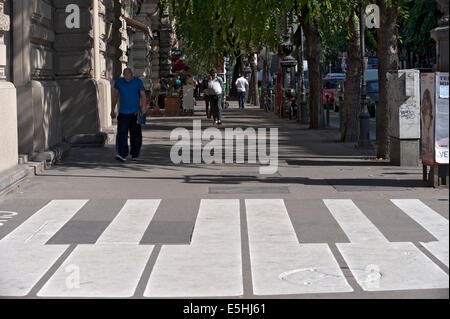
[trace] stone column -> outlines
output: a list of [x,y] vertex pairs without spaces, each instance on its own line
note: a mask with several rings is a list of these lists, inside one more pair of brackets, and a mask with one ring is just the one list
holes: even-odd
[[4,13],[5,0],[0,0],[0,95],[1,99],[0,108],[0,116],[1,120],[0,131],[0,173],[13,167],[18,164],[18,144],[17,121],[17,113],[16,90],[15,86],[10,82],[6,82],[6,71],[8,62],[6,52],[7,48],[5,44],[5,35],[10,29],[10,17]]
[[112,127],[112,120],[110,116],[111,110],[111,86],[110,81],[107,77],[107,66],[106,62],[107,56],[107,47],[106,43],[107,39],[106,8],[105,3],[112,1],[110,0],[98,0],[98,16],[94,14],[94,18],[97,17],[98,21],[98,29],[97,33],[99,46],[98,47],[98,60],[93,62],[99,64],[98,69],[100,73],[96,80],[99,86],[100,92],[100,99],[98,107],[99,107],[100,125],[101,131],[108,130]]
[[171,60],[171,51],[174,40],[173,39],[173,30],[168,11],[165,11],[161,19],[160,32],[160,38],[159,42],[160,46],[159,54],[160,62],[159,72],[161,77],[168,77],[169,74],[171,74],[172,63]]
[[[153,39],[151,48],[152,52],[151,57],[151,69],[152,67],[151,76],[154,91],[159,91],[160,87],[160,59],[159,52],[160,48],[159,37]],[[160,27],[159,18],[159,0],[148,0],[148,3],[151,7],[150,19],[151,21],[151,27],[152,31],[158,31]]]
[[[105,40],[106,36],[105,9],[103,1],[81,0],[52,0],[55,7],[55,33],[56,64],[55,69],[57,82],[61,88],[61,123],[63,136],[73,145],[89,145],[96,146],[103,145],[106,137],[100,130],[111,126],[110,112],[111,90],[110,84],[106,78],[106,47]],[[69,14],[65,10],[69,4],[76,4],[80,9],[80,28],[67,28],[66,19]],[[94,11],[94,3],[98,4]]]
[[19,153],[30,155],[32,159],[41,160],[40,155],[62,142],[60,119],[60,107],[59,100],[60,94],[59,85],[55,82],[54,63],[54,51],[53,46],[55,39],[55,34],[53,28],[53,9],[48,0],[14,0],[13,5],[14,60],[13,65],[13,77],[17,90],[18,133],[19,143]]
[[105,1],[106,9],[106,26],[107,32],[106,41],[107,45],[106,54],[106,77],[110,82],[112,89],[116,80],[121,77],[124,69],[126,68],[128,61],[126,39],[127,41],[126,24],[124,17],[125,11],[123,7],[123,0]]
[[[147,91],[152,91],[153,87],[151,76],[151,37],[143,32],[142,30],[137,29],[133,36],[133,46],[131,49],[132,63],[130,66],[133,70],[136,77],[138,77],[142,80]],[[147,26],[151,29],[151,22],[150,15],[154,10],[154,5],[150,3],[144,2],[141,8],[140,14],[133,18],[137,21]]]
[[128,49],[127,44],[128,35],[127,30],[127,25],[125,19],[126,13],[124,7],[124,1],[120,0],[121,2],[119,11],[116,14],[116,18],[117,16],[119,22],[118,27],[119,50],[118,55],[119,60],[120,64],[120,69],[118,69],[116,74],[117,78],[121,76],[124,70],[128,65],[129,59],[127,53]]
[[443,17],[442,17],[438,23],[438,27],[431,31],[431,36],[437,43],[437,57],[438,71],[443,72],[449,72],[449,0],[437,0],[440,11],[444,13]]

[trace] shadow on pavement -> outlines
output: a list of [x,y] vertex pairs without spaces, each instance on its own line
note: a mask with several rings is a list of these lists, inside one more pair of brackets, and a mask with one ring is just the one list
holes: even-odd
[[[107,178],[150,180],[176,180],[188,184],[217,184],[234,185],[250,182],[266,184],[320,185],[338,187],[392,187],[396,188],[421,187],[427,186],[421,180],[411,179],[397,179],[388,175],[408,175],[403,168],[390,167],[396,172],[384,173],[381,178],[360,178],[326,179],[325,176],[319,179],[313,179],[306,177],[295,177],[267,176],[250,173],[232,173],[227,176],[213,175],[204,174],[206,169],[215,169],[214,165],[200,164],[175,164],[171,161],[170,154],[171,149],[175,142],[170,140],[170,133],[174,128],[183,127],[192,131],[192,120],[202,120],[202,129],[210,127],[211,123],[204,117],[203,112],[197,111],[195,116],[175,118],[154,117],[150,119],[149,123],[143,127],[143,140],[142,155],[139,162],[130,162],[123,163],[115,160],[115,145],[108,145],[100,149],[78,148],[72,149],[68,158],[55,167],[55,171],[47,171],[43,176],[57,176]],[[275,115],[256,108],[242,112],[232,109],[224,110],[224,127],[256,128],[278,128],[279,134],[279,161],[286,160],[287,168],[306,167],[387,167],[391,165],[386,161],[376,161],[374,155],[376,150],[366,150],[356,149],[353,143],[338,143],[339,130],[330,128],[319,130],[311,130],[306,126],[293,121],[280,119]],[[184,172],[180,172],[180,167],[200,170],[188,175]],[[96,169],[98,173],[94,174],[84,174],[82,169]],[[236,164],[226,165],[222,164],[219,169],[234,169]],[[246,162],[243,166],[250,167],[255,164],[248,164],[246,155]],[[154,171],[158,171],[158,176],[151,176]],[[225,151],[221,158],[225,159]]]

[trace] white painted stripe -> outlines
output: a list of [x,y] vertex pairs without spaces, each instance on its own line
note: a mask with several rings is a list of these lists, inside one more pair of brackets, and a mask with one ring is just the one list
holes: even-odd
[[435,264],[417,248],[413,243],[344,243],[337,246],[358,283],[364,291],[380,291],[403,290],[430,289],[445,288],[449,287],[449,276]]
[[346,234],[352,242],[339,244],[337,246],[358,283],[366,291],[381,291],[419,289],[448,288],[448,275],[437,266],[412,243],[390,243],[382,234],[362,213],[351,200],[324,200],[325,204]]
[[445,218],[430,208],[418,199],[392,199],[391,201],[404,212],[439,240],[437,242],[421,243],[425,248],[448,267],[449,267],[449,221]]
[[243,294],[240,223],[239,200],[202,200],[193,235],[191,245],[187,246],[176,245],[172,246],[163,246],[155,265],[144,294],[145,297],[198,297],[221,296],[237,296]]
[[130,244],[97,244],[95,245],[79,245],[66,260],[57,271],[47,282],[43,288],[39,291],[38,296],[47,297],[131,297],[134,293],[150,256],[154,246],[149,246]]
[[389,242],[385,237],[376,227],[359,209],[353,202],[352,200],[346,199],[323,199],[324,203],[352,243],[367,242]]
[[[161,200],[128,200],[122,209],[94,245],[79,245],[41,290],[38,295],[49,297],[129,297],[133,296],[141,276],[155,246],[139,245],[140,240],[155,214]],[[73,284],[73,276],[70,272],[79,272],[79,286]],[[68,285],[68,279],[72,284]]]
[[118,243],[139,244],[139,243],[147,228],[154,216],[161,201],[162,200],[128,200],[113,221],[97,240],[96,244]]
[[246,201],[246,209],[248,229],[250,254],[254,294],[259,295],[320,293],[350,292],[354,291],[347,282],[327,244],[299,244],[298,240],[282,199],[254,199]]
[[30,244],[39,244],[43,245],[69,220],[87,203],[87,200],[53,200],[29,218],[8,235],[2,239],[2,242],[9,242]]
[[0,243],[0,296],[6,296],[13,297],[26,296],[42,277],[51,267],[69,246],[47,246],[39,244],[27,244],[10,241],[2,241]]
[[441,241],[437,241],[439,242],[433,242],[425,243],[421,242],[421,245],[424,247],[432,254],[448,267],[449,267],[449,242]]
[[404,212],[429,232],[440,241],[449,241],[449,221],[445,218],[430,208],[418,199],[392,199],[391,201]]

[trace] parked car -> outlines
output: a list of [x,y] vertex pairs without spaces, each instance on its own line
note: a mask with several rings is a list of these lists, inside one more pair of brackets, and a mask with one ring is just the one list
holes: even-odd
[[[368,110],[371,117],[376,117],[376,108],[378,104],[379,100],[379,92],[378,73],[378,69],[369,69],[365,71],[366,91],[366,95],[368,102]],[[335,92],[334,97],[333,109],[337,112],[339,111],[340,101],[340,97],[342,100],[344,99],[345,81],[342,81],[338,86]]]
[[327,97],[325,96],[329,95],[329,101],[330,107],[335,104],[334,103],[334,94],[340,83],[345,81],[345,76],[343,76],[338,77],[327,77],[323,79],[323,104],[325,108],[327,103]]

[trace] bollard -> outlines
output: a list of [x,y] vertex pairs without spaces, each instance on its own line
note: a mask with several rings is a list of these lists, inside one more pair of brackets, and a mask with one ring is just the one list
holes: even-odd
[[378,100],[375,104],[376,112],[376,136],[375,138],[378,143],[378,122],[379,118],[378,105]]
[[308,115],[312,114],[311,113],[311,103],[309,93],[307,93],[307,107]]
[[363,95],[363,107],[359,116],[360,124],[360,128],[359,137],[357,145],[360,148],[371,149],[374,147],[373,146],[370,139],[370,116],[367,109],[367,101],[365,97],[365,95]]
[[329,101],[330,97],[327,93],[325,96],[326,96],[326,126],[328,127],[330,123],[330,110]]

